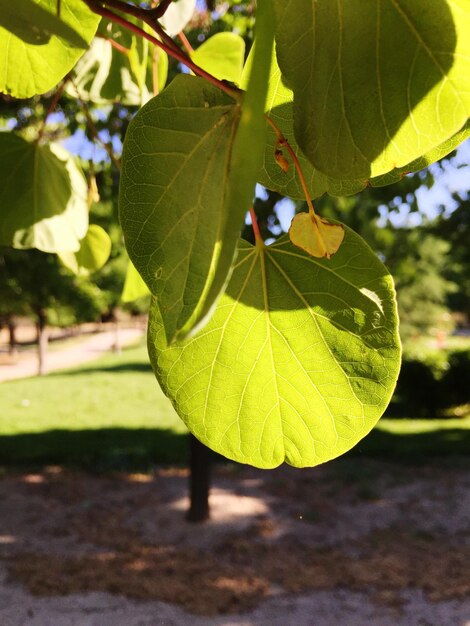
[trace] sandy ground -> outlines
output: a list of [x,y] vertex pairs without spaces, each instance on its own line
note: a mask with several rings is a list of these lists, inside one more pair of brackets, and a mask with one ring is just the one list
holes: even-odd
[[211,501],[212,520],[199,526],[183,520],[187,502],[187,471],[180,469],[160,469],[151,474],[123,474],[95,476],[51,467],[37,473],[6,473],[0,479],[0,626],[230,626],[340,626],[470,626],[470,481],[468,461],[431,459],[424,465],[414,466],[348,457],[310,471],[285,468],[264,472],[229,464],[216,467]]
[[[91,361],[114,349],[116,344],[116,330],[108,330],[94,334],[73,339],[72,345],[66,344],[59,349],[52,345],[47,354],[47,371],[51,372]],[[4,355],[4,359],[0,363],[0,382],[15,379],[33,376],[37,375],[37,355],[34,347],[24,352],[21,352],[13,362]],[[134,343],[146,333],[142,328],[120,328],[119,333],[119,343],[121,347]]]
[[[470,626],[470,478],[468,461],[431,459],[424,465],[414,466],[355,458],[344,458],[311,470],[281,468],[267,473],[231,464],[216,467],[211,502],[212,520],[199,526],[183,520],[187,505],[187,471],[180,469],[160,469],[151,474],[89,475],[51,466],[37,473],[0,473],[0,626],[370,626]],[[107,331],[49,355],[49,370],[86,362],[113,348],[115,333]],[[22,355],[19,364],[0,366],[0,380],[35,374],[35,355]],[[136,329],[122,329],[121,344],[132,343],[143,333]]]

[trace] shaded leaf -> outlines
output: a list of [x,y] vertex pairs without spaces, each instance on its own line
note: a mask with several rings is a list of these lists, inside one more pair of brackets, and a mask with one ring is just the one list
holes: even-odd
[[[240,106],[228,96],[202,79],[186,75],[178,75],[167,88],[139,111],[129,126],[124,144],[120,193],[120,217],[129,256],[153,294],[157,295],[169,340],[187,332],[207,315],[213,303],[207,296],[211,289],[218,295],[226,283],[228,270],[231,264],[244,215],[229,216],[239,224],[233,233],[227,210],[227,182],[234,139],[240,116]],[[221,271],[221,260],[225,255],[226,259]]]
[[191,54],[191,56],[195,63],[219,79],[223,79],[238,84],[240,83],[244,62],[245,44],[243,39],[238,35],[228,32],[221,32],[214,35],[208,39]]
[[61,20],[56,17],[56,2],[49,0],[17,0],[13,3],[9,0],[0,0],[0,92],[4,92],[18,98],[25,98],[44,93],[51,89],[69,72],[86,49],[96,31],[100,18],[95,14],[80,0],[61,0]]
[[220,300],[213,317],[201,333],[180,345],[168,347],[158,305],[152,304],[149,328],[149,353],[157,379],[187,426],[203,443],[231,459],[265,468],[274,467],[285,461],[298,467],[322,463],[347,451],[371,430],[388,403],[398,375],[400,352],[395,296],[392,280],[386,269],[359,236],[346,227],[344,242],[331,260],[315,259],[295,247],[284,237],[272,246],[262,247],[240,242],[237,262],[225,294]]
[[110,237],[103,228],[96,224],[91,223],[85,236],[80,242],[80,249],[76,252],[59,252],[58,255],[63,264],[77,275],[85,276],[102,268],[110,256],[112,243]]
[[[444,157],[451,152],[470,136],[470,124],[468,123],[452,137],[424,155],[400,168],[396,168],[387,174],[373,178],[349,179],[339,179],[330,177],[315,169],[299,148],[294,135],[293,108],[293,92],[282,81],[280,69],[274,54],[272,62],[267,101],[266,112],[279,128],[292,147],[299,161],[311,198],[316,198],[326,193],[335,196],[352,195],[359,192],[367,186],[378,187],[387,185],[397,182],[406,174],[418,171]],[[285,155],[289,168],[283,170],[276,161],[276,133],[269,125],[264,161],[257,180],[267,188],[293,198],[304,198],[303,190],[295,168],[287,154]],[[241,86],[246,86],[247,77],[252,60],[253,48],[245,65]]]
[[45,252],[74,251],[79,249],[81,240],[86,234],[88,227],[88,209],[87,186],[84,176],[72,157],[61,146],[53,143],[47,146],[30,143],[11,133],[0,133],[0,245],[12,245],[16,248],[37,248]]
[[381,2],[358,0],[340,0],[333,5],[329,0],[319,0],[313,3],[309,0],[274,0],[279,28],[276,36],[278,60],[285,80],[294,92],[295,133],[300,147],[317,169],[334,178],[346,179],[382,176],[394,169],[403,167],[450,139],[466,124],[470,108],[470,9],[467,0],[432,0],[423,4],[420,0],[385,0]]

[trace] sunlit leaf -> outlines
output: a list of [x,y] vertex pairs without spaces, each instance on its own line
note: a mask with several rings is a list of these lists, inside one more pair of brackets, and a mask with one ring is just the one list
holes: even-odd
[[80,0],[62,0],[60,20],[56,15],[56,0],[0,0],[0,92],[4,92],[18,98],[25,98],[44,93],[51,89],[69,72],[86,49],[96,31],[100,18],[94,13]]
[[[157,68],[154,68],[154,46],[117,25],[102,21],[99,28],[100,36],[93,41],[89,49],[79,61],[74,70],[74,81],[66,86],[67,91],[73,98],[79,95],[81,99],[98,104],[116,102],[132,106],[140,106],[149,100],[154,90],[154,75],[157,80],[157,91],[161,91],[166,83],[168,68],[168,60],[165,52],[158,48],[155,56]],[[111,40],[117,42],[122,49],[118,49],[111,44]]]
[[[293,92],[282,82],[280,70],[275,55],[272,61],[266,112],[289,142],[297,156],[311,198],[316,198],[326,193],[335,196],[354,195],[369,185],[375,187],[387,185],[397,182],[406,174],[418,171],[444,157],[451,152],[470,136],[470,124],[466,124],[463,129],[437,147],[415,160],[382,176],[373,178],[343,179],[332,178],[315,169],[299,148],[294,135],[293,106]],[[287,170],[280,167],[276,157],[276,133],[269,125],[263,166],[258,175],[258,181],[267,188],[293,198],[304,198],[304,193],[297,172],[288,154],[283,153],[288,165]],[[242,86],[246,86],[247,78],[252,58],[253,48],[248,57],[243,73]]]
[[195,63],[219,79],[227,80],[236,84],[240,83],[244,63],[245,43],[243,39],[238,35],[228,32],[221,32],[212,36],[194,51],[191,56]]
[[313,258],[292,245],[286,237],[270,247],[253,246],[241,241],[236,265],[226,292],[207,326],[196,336],[180,345],[168,347],[158,307],[153,303],[149,326],[149,353],[157,379],[190,430],[205,444],[231,459],[265,468],[275,467],[284,461],[299,467],[322,463],[347,451],[371,430],[389,401],[398,375],[400,352],[395,296],[392,280],[386,269],[361,238],[345,227],[345,239],[336,255],[329,260]]
[[111,252],[112,243],[110,237],[103,228],[96,224],[91,224],[85,236],[80,242],[80,249],[76,252],[59,252],[58,255],[64,265],[76,274],[85,276],[102,268],[108,259]]
[[[179,74],[164,91],[141,109],[132,121],[126,134],[120,190],[120,217],[130,258],[159,302],[169,340],[185,333],[206,316],[214,302],[206,299],[212,287],[218,295],[225,284],[244,216],[238,215],[236,229],[228,219],[226,186],[234,139],[240,116],[240,106],[231,98],[202,79]],[[221,272],[221,259],[225,256],[225,262]]]
[[289,236],[292,243],[312,256],[320,258],[329,258],[337,252],[344,238],[344,229],[342,225],[331,223],[317,215],[309,213],[300,213],[293,218],[289,231]]
[[328,0],[290,0],[275,0],[278,28],[277,53],[284,80],[293,89],[295,132],[298,143],[315,168],[332,177],[341,179],[368,178],[384,175],[396,168],[401,168],[447,141],[464,127],[470,112],[470,6],[467,0],[431,0],[425,3],[420,0],[340,0],[333,4]]
[[267,32],[253,65],[253,71],[242,105],[202,79],[189,76],[179,76],[158,96],[141,109],[129,126],[123,151],[123,166],[120,189],[120,216],[129,256],[153,294],[157,296],[168,341],[182,339],[207,321],[229,278],[237,242],[246,212],[252,204],[257,174],[264,150],[265,123],[263,115],[274,34],[274,18],[270,5],[265,3],[258,13],[258,30]]
[[70,154],[58,145],[53,143],[46,146],[30,143],[11,133],[0,133],[0,244],[21,248],[36,248],[46,252],[77,251],[88,228],[88,194],[86,181],[81,171]]
[[123,289],[121,297],[121,302],[126,303],[133,302],[150,294],[149,290],[142,278],[130,260],[127,270]]

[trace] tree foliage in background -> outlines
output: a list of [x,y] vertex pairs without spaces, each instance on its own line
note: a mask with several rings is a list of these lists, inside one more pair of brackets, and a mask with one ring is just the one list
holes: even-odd
[[[184,34],[196,6],[195,0],[161,1],[150,6],[118,0],[61,0],[60,6],[51,0],[29,0],[0,13],[0,90],[17,99],[44,94],[58,82],[55,94],[18,105],[6,99],[5,111],[19,111],[14,134],[0,135],[5,148],[0,176],[1,209],[0,235],[3,245],[44,247],[81,273],[96,269],[108,247],[116,271],[123,261],[116,232],[107,241],[95,224],[86,231],[90,206],[93,224],[94,167],[86,163],[87,200],[77,158],[72,165],[49,146],[64,133],[82,133],[103,149],[117,171],[124,136],[119,192],[119,214],[128,254],[153,296],[149,329],[149,352],[157,378],[191,431],[203,442],[231,458],[268,468],[285,461],[297,466],[314,465],[343,453],[369,432],[386,407],[397,379],[401,351],[394,286],[389,272],[354,227],[385,260],[399,254],[400,240],[415,251],[395,265],[402,278],[404,321],[419,311],[405,301],[416,299],[421,285],[436,308],[441,305],[451,284],[435,282],[436,269],[443,264],[446,251],[440,241],[410,233],[378,236],[374,227],[383,187],[447,155],[469,136],[470,11],[466,0],[432,0],[424,5],[417,0],[310,2],[306,0],[241,2],[208,7],[218,19],[214,23],[203,10],[196,13]],[[305,202],[306,212],[295,217],[289,233],[268,247],[262,237],[280,230],[272,211],[281,194]],[[82,215],[81,225],[72,228],[76,238],[61,235],[72,207]],[[250,244],[240,239],[249,209],[253,224]],[[357,194],[359,199],[323,200],[314,209],[311,198]],[[266,200],[254,199],[256,181],[268,187]],[[114,270],[102,268],[101,285],[113,284]],[[116,179],[112,174],[103,198],[104,205],[113,194]],[[64,117],[49,115],[61,101]],[[109,174],[96,172],[100,185]],[[180,73],[183,65],[194,74]]]

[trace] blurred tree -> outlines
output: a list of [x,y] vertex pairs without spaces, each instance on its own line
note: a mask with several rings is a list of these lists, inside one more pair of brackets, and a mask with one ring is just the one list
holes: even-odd
[[0,300],[3,314],[9,316],[22,314],[31,317],[35,322],[37,330],[38,348],[38,374],[42,376],[46,372],[47,325],[67,326],[74,324],[98,319],[103,307],[103,297],[101,291],[86,279],[75,276],[62,266],[56,255],[43,253],[37,250],[3,250],[0,254]]

